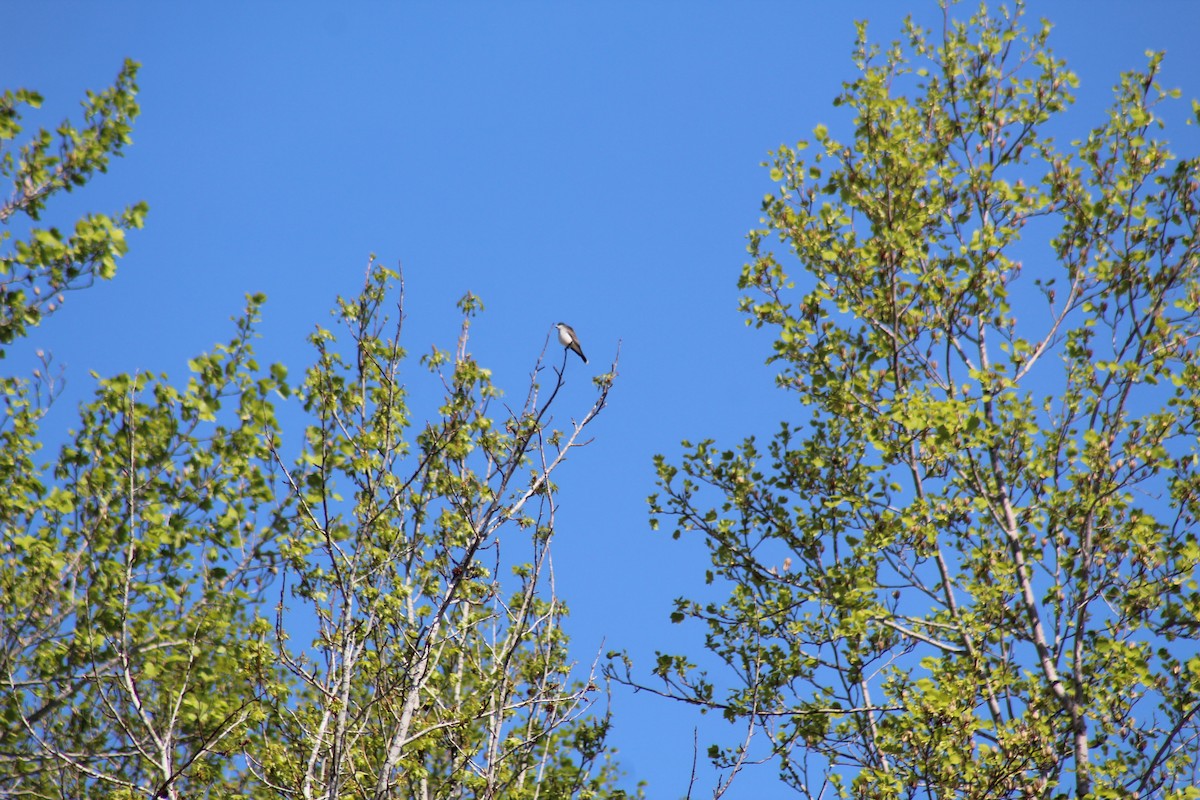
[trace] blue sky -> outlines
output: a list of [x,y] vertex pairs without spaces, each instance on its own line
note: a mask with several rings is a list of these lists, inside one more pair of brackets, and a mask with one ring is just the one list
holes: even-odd
[[[934,2],[669,4],[214,4],[178,5],[9,3],[1,9],[0,85],[36,89],[46,96],[45,111],[30,122],[50,126],[77,109],[84,90],[109,86],[125,56],[141,61],[141,113],[128,154],[92,185],[51,206],[45,221],[65,224],[86,210],[111,211],[144,198],[151,212],[114,281],[75,295],[32,339],[66,365],[70,391],[49,422],[65,428],[90,382],[87,372],[164,371],[183,380],[188,358],[227,338],[247,291],[268,295],[259,356],[300,369],[309,355],[303,337],[326,316],[335,296],[357,290],[370,253],[405,270],[410,353],[454,344],[458,320],[453,303],[469,289],[488,307],[473,328],[472,352],[516,399],[554,321],[567,320],[577,329],[592,364],[572,364],[561,415],[582,416],[591,400],[590,375],[605,371],[621,342],[620,375],[590,444],[562,472],[555,559],[558,590],[573,609],[571,632],[579,661],[588,663],[600,649],[626,648],[648,668],[654,649],[699,648],[701,633],[668,624],[671,598],[697,590],[706,556],[698,542],[677,542],[648,530],[645,497],[654,490],[651,456],[680,453],[679,440],[712,437],[730,444],[797,416],[792,399],[774,389],[767,334],[747,329],[737,311],[736,281],[769,179],[760,163],[775,146],[805,138],[819,122],[841,131],[848,119],[830,103],[852,71],[853,20],[868,18],[876,41],[892,40],[906,10],[932,26],[941,19]],[[1119,72],[1143,66],[1145,49],[1167,50],[1163,84],[1183,89],[1175,120],[1200,93],[1200,3],[1034,2],[1029,17],[1047,16],[1057,25],[1051,44],[1082,78],[1071,124],[1097,124]],[[652,797],[681,797],[688,789],[693,725],[722,726],[648,696],[617,693],[615,742],[630,783],[646,779]],[[728,795],[749,798],[770,791],[770,767]],[[1175,125],[1166,136],[1194,152],[1197,131]],[[22,352],[15,348],[6,369],[22,369]],[[695,793],[705,796],[712,776],[702,774]]]

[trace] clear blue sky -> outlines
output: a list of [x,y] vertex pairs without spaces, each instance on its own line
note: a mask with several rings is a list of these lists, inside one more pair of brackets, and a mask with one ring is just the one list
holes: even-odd
[[[146,230],[135,233],[115,281],[75,295],[33,338],[67,366],[71,391],[51,422],[65,428],[93,370],[105,375],[141,369],[186,377],[186,359],[227,338],[245,292],[268,294],[260,358],[300,368],[309,355],[303,340],[339,294],[357,290],[370,252],[406,272],[409,352],[454,344],[458,319],[453,304],[469,288],[488,308],[474,328],[473,351],[511,396],[522,398],[526,377],[555,320],[574,325],[593,364],[574,364],[561,415],[583,415],[591,395],[589,376],[605,370],[621,341],[620,376],[590,444],[560,474],[556,585],[573,610],[570,630],[579,662],[589,663],[601,648],[626,648],[647,668],[655,648],[699,650],[702,632],[669,625],[670,600],[697,588],[706,557],[699,542],[676,542],[648,530],[645,497],[654,490],[651,456],[680,453],[679,439],[713,437],[730,444],[797,415],[791,399],[774,390],[767,335],[747,329],[737,311],[736,280],[769,178],[759,164],[773,147],[805,138],[818,122],[838,131],[848,118],[830,104],[852,67],[853,19],[869,19],[875,40],[892,40],[906,9],[933,26],[941,15],[933,1],[813,3],[240,4],[6,3],[0,7],[0,88],[35,88],[46,96],[42,126],[76,113],[84,89],[109,86],[125,56],[142,62],[139,118],[132,146],[101,180],[51,206],[45,221],[67,224],[85,210],[112,211],[142,198],[151,205]],[[1120,71],[1143,66],[1145,49],[1167,50],[1163,84],[1183,89],[1175,120],[1200,93],[1200,2],[1033,2],[1030,17],[1048,16],[1056,25],[1052,46],[1082,78],[1074,124],[1095,124]],[[652,697],[617,693],[615,741],[629,781],[648,780],[650,797],[681,797],[688,789],[693,725],[722,726]],[[770,767],[736,785],[730,797],[771,797]],[[1196,131],[1176,126],[1166,134],[1195,150]],[[695,796],[707,796],[712,776],[702,772]],[[16,349],[5,369],[27,366]]]

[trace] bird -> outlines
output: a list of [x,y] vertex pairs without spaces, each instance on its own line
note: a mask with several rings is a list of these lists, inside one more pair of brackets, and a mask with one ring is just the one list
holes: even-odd
[[582,350],[577,336],[575,332],[570,326],[563,322],[558,322],[555,327],[557,328],[559,342],[565,347],[575,352],[582,360],[585,364],[589,362]]

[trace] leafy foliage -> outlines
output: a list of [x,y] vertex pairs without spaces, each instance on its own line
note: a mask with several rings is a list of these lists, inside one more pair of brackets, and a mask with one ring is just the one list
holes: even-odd
[[[44,98],[30,90],[5,91],[0,97],[0,176],[13,185],[0,209],[0,224],[11,225],[18,212],[32,222],[38,222],[51,196],[84,185],[96,172],[105,173],[110,159],[123,153],[139,110],[136,100],[138,63],[126,60],[114,85],[97,95],[89,92],[84,107],[84,124],[78,127],[66,120],[53,132],[40,128],[15,154],[9,146],[22,132],[21,107],[39,109]],[[58,228],[30,225],[24,237],[14,241],[9,252],[0,254],[0,344],[9,344],[63,304],[65,291],[90,285],[95,278],[110,279],[115,273],[117,259],[126,252],[125,231],[141,227],[148,207],[138,202],[114,217],[92,213],[76,222],[74,235],[64,235]],[[11,230],[0,230],[0,245],[13,238]]]
[[[967,24],[948,20],[939,40],[908,22],[905,40],[882,50],[868,44],[863,25],[853,58],[860,72],[834,104],[854,112],[852,140],[843,143],[819,125],[812,143],[779,149],[770,170],[780,189],[764,201],[765,228],[751,233],[741,306],[755,326],[773,326],[780,387],[795,393],[808,415],[801,424],[784,424],[765,448],[751,438],[732,450],[701,441],[676,465],[657,458],[661,491],[650,499],[654,522],[669,521],[675,537],[700,533],[713,557],[707,581],[730,591],[723,603],[680,598],[672,618],[703,623],[706,648],[732,679],[727,688],[682,656],[661,655],[655,672],[664,694],[722,711],[747,727],[741,745],[709,751],[730,778],[753,754],[756,735],[779,764],[781,780],[803,796],[906,797],[1194,796],[1200,749],[1199,569],[1200,438],[1200,160],[1175,158],[1160,138],[1160,54],[1150,54],[1146,69],[1122,75],[1107,119],[1064,152],[1051,137],[1077,79],[1048,49],[1048,25],[1027,34],[1015,13],[979,11]],[[788,260],[805,273],[793,280]]]
[[[101,380],[94,400],[82,409],[80,429],[60,454],[50,483],[26,462],[20,472],[22,492],[5,493],[6,544],[0,576],[4,608],[5,753],[10,753],[1,784],[17,793],[32,793],[47,780],[65,796],[93,796],[106,791],[173,792],[183,770],[219,769],[216,755],[257,706],[255,678],[263,660],[248,629],[250,603],[260,599],[271,567],[274,532],[267,507],[274,494],[263,433],[276,427],[267,396],[275,387],[270,379],[256,379],[249,341],[257,303],[253,300],[234,340],[206,359],[208,381],[193,378],[183,392],[143,374]],[[215,417],[226,403],[236,406],[227,423]],[[13,434],[29,438],[32,429],[16,425]]]
[[274,626],[281,632],[298,613],[308,617],[315,631],[312,640],[294,643],[279,634],[275,645],[288,682],[273,689],[275,713],[263,721],[261,736],[273,745],[247,758],[264,785],[285,796],[424,797],[609,797],[614,771],[603,742],[610,721],[585,717],[597,685],[573,679],[562,624],[567,609],[546,587],[554,525],[554,471],[605,404],[608,387],[603,385],[591,410],[566,433],[545,427],[563,372],[544,400],[535,378],[523,407],[498,426],[487,410],[500,394],[467,350],[470,321],[483,307],[470,293],[459,302],[464,319],[455,353],[435,349],[421,360],[445,389],[437,418],[414,435],[400,374],[403,357],[400,308],[389,332],[383,311],[394,272],[373,265],[361,296],[340,302],[334,316],[354,341],[355,358],[347,361],[335,347],[335,333],[320,327],[309,337],[317,355],[299,391],[310,419],[301,456],[283,475],[289,490],[281,561],[292,601],[281,600]]
[[[554,430],[552,406],[562,384],[566,360],[545,392],[538,362],[522,409],[493,414],[500,392],[467,351],[469,322],[483,307],[472,294],[462,299],[463,327],[455,353],[435,350],[421,361],[441,381],[445,397],[430,422],[415,426],[402,370],[402,291],[392,313],[399,275],[371,261],[362,293],[337,304],[334,329],[315,329],[313,363],[295,383],[283,365],[259,366],[252,347],[264,297],[251,296],[229,342],[188,362],[192,375],[182,388],[163,375],[134,374],[102,379],[52,466],[36,463],[47,400],[46,377],[5,378],[0,460],[0,796],[133,798],[615,797],[616,768],[606,738],[611,721],[590,711],[600,692],[591,675],[579,676],[567,653],[566,606],[554,595],[549,556],[555,530],[553,473],[605,406],[611,379],[600,380],[595,402],[577,424]],[[117,218],[88,217],[68,241],[52,229],[35,229],[3,260],[1,339],[28,335],[58,302],[45,297],[112,275],[127,229],[141,225],[143,204]],[[112,89],[88,99],[86,127],[60,126],[57,154],[44,130],[2,165],[16,187],[0,218],[8,224],[17,211],[36,221],[53,193],[82,185],[130,141],[136,66],[128,62]],[[20,133],[18,107],[41,104],[33,91],[5,93],[0,114],[4,142]]]

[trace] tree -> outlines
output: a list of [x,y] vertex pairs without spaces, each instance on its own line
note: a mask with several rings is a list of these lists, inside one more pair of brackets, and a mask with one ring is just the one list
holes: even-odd
[[[565,376],[565,360],[546,389],[539,358],[522,408],[493,413],[501,394],[467,350],[469,320],[483,308],[477,297],[464,297],[462,333],[455,354],[434,350],[422,360],[445,387],[442,404],[416,434],[402,366],[400,276],[372,261],[360,296],[337,302],[335,330],[315,329],[313,363],[295,383],[283,365],[259,366],[252,349],[264,297],[250,296],[230,341],[189,362],[192,375],[184,386],[144,373],[102,379],[52,466],[38,465],[39,423],[54,392],[40,371],[33,381],[6,377],[0,500],[0,797],[81,797],[618,797],[606,713],[591,713],[599,691],[590,673],[578,675],[566,652],[565,607],[554,593],[549,558],[557,488],[551,479],[605,405],[615,371],[596,379],[597,400],[579,422],[555,431],[551,412]],[[3,259],[4,341],[30,334],[62,302],[44,297],[112,276],[126,229],[140,225],[145,206],[135,206],[119,218],[86,217],[68,241],[53,229],[35,229]],[[127,64],[112,89],[88,99],[83,129],[63,123],[56,156],[44,130],[2,164],[15,185],[2,220],[37,219],[50,195],[83,184],[127,143],[136,109],[135,65]],[[4,94],[4,142],[18,136],[18,105],[41,103],[35,92]]]
[[[84,125],[76,127],[68,119],[56,131],[57,136],[42,128],[14,154],[8,145],[22,133],[21,107],[40,108],[43,98],[31,90],[5,91],[0,97],[0,176],[12,186],[0,208],[0,225],[10,226],[18,213],[32,222],[38,222],[49,198],[84,185],[98,172],[106,172],[110,159],[121,155],[140,109],[136,103],[138,63],[126,60],[113,86],[97,95],[89,92],[84,106]],[[89,286],[96,277],[110,279],[116,272],[116,260],[126,252],[125,231],[142,227],[147,206],[139,202],[114,217],[93,213],[76,222],[74,236],[65,237],[57,228],[30,227],[27,238],[16,241],[11,252],[0,255],[0,344],[9,344],[63,304],[65,291]],[[0,231],[0,245],[13,237],[8,229]]]
[[[1122,74],[1108,118],[1065,150],[1053,141],[1077,79],[1048,48],[1049,24],[1027,34],[1019,3],[1014,13],[979,11],[966,24],[948,19],[939,39],[908,21],[903,42],[873,48],[861,25],[853,58],[860,73],[834,102],[854,112],[848,143],[817,126],[814,156],[802,158],[806,143],[776,151],[770,172],[780,187],[764,201],[764,227],[751,233],[741,306],[755,326],[772,326],[779,387],[796,393],[806,417],[783,425],[765,447],[751,437],[732,449],[702,440],[676,464],[658,456],[659,492],[650,498],[653,522],[671,524],[674,538],[702,535],[713,561],[705,579],[725,600],[678,599],[672,619],[700,621],[712,670],[700,670],[688,656],[660,654],[649,688],[742,721],[746,734],[739,744],[709,750],[726,779],[763,752],[778,763],[781,781],[805,797],[1196,797],[1200,771],[1200,568],[1200,451],[1200,160],[1175,158],[1159,136],[1165,92],[1157,83],[1162,54],[1151,54],[1145,70]],[[608,669],[633,683],[628,660]]]
[[[317,355],[300,392],[310,418],[300,459],[289,470],[272,444],[289,493],[279,559],[295,609],[282,598],[274,620],[273,652],[289,681],[267,683],[274,710],[260,724],[261,752],[246,752],[250,771],[278,797],[611,797],[614,772],[605,743],[610,720],[585,715],[598,688],[590,674],[581,682],[573,678],[562,625],[567,610],[553,592],[549,554],[555,527],[555,490],[550,478],[604,407],[614,372],[597,378],[598,398],[582,419],[563,432],[549,428],[551,408],[564,380],[567,355],[544,395],[536,366],[522,408],[505,410],[502,426],[487,412],[500,394],[467,350],[470,321],[483,307],[470,293],[460,303],[464,321],[454,354],[434,349],[421,362],[440,378],[444,392],[437,418],[411,437],[411,416],[401,378],[401,307],[390,324],[384,313],[393,272],[373,265],[361,296],[339,302],[336,315],[355,343],[353,360],[338,354],[332,332],[319,328],[310,338]],[[314,633],[296,649],[284,629],[302,608]]]

